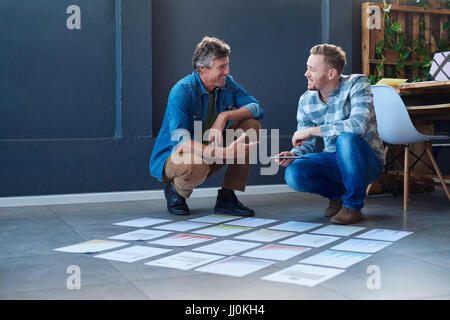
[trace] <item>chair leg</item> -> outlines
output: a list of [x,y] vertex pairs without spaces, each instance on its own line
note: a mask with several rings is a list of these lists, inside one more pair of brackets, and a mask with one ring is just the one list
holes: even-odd
[[447,187],[444,176],[442,174],[432,154],[432,145],[430,141],[424,143],[425,145],[426,151],[438,176],[440,180],[442,186],[449,200],[450,200],[450,193]]
[[408,209],[409,188],[409,145],[405,145],[404,158],[405,156],[404,163],[404,202],[403,200],[404,206],[405,213]]

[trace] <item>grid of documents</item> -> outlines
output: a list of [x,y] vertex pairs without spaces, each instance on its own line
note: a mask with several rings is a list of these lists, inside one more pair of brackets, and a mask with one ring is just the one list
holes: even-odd
[[[170,268],[184,271],[189,270],[235,277],[243,277],[255,272],[266,271],[259,278],[263,280],[309,287],[313,287],[345,272],[347,268],[367,259],[397,241],[413,233],[409,231],[382,229],[370,229],[366,227],[325,224],[297,221],[282,221],[274,219],[256,218],[243,218],[238,216],[215,214],[210,214],[183,221],[176,221],[146,217],[112,223],[122,231],[112,234],[105,239],[94,239],[53,249],[58,252],[93,254],[94,258],[116,261],[120,263],[143,263],[150,268]],[[290,261],[291,265],[282,269],[274,266],[282,261]]]

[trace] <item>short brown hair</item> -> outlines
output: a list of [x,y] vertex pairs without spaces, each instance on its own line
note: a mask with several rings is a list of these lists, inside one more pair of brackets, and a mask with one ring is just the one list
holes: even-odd
[[340,47],[330,44],[320,44],[311,48],[310,54],[318,54],[323,55],[325,60],[331,67],[336,69],[339,75],[343,70],[346,63],[346,54],[344,50]]
[[197,71],[200,66],[206,67],[210,67],[212,64],[214,59],[228,57],[231,51],[229,45],[222,41],[214,37],[205,36],[201,41],[196,47],[193,55],[192,60],[193,70]]

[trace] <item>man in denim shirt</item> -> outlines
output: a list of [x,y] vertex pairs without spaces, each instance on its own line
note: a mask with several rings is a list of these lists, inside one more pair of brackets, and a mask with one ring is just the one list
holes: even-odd
[[[305,75],[308,80],[308,90],[300,97],[297,114],[297,130],[292,137],[293,149],[288,152],[282,152],[278,156],[307,156],[299,159],[286,158],[277,160],[280,165],[286,167],[285,178],[287,184],[294,190],[322,195],[330,200],[324,216],[331,218],[331,222],[339,224],[351,224],[362,220],[361,211],[366,194],[366,186],[378,178],[385,163],[383,143],[378,136],[376,118],[373,106],[373,97],[367,77],[361,74],[345,75],[341,74],[345,64],[345,52],[339,47],[327,44],[314,46],[311,50]],[[324,149],[322,153],[314,153],[317,137],[323,137]]]
[[[185,199],[190,196],[194,188],[220,169],[224,164],[228,164],[221,190],[218,191],[215,209],[216,213],[224,213],[245,216],[254,216],[254,211],[240,203],[233,190],[244,191],[250,168],[249,153],[257,143],[261,126],[258,120],[264,117],[264,112],[260,103],[230,77],[229,62],[230,46],[216,38],[204,37],[195,49],[192,60],[194,72],[178,81],[170,92],[163,122],[153,149],[150,161],[150,174],[166,184],[164,191],[169,212],[178,215],[186,215],[191,214]],[[232,129],[239,133],[236,140],[224,138],[226,130],[228,138],[230,130],[224,129]]]

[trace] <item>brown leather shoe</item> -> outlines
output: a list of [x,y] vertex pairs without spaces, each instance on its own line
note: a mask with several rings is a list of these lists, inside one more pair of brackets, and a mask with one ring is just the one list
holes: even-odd
[[326,208],[324,212],[324,216],[330,218],[337,214],[341,208],[342,206],[342,200],[339,198],[335,200],[330,200],[329,203],[328,207]]
[[337,214],[332,217],[330,221],[333,223],[346,225],[347,224],[352,224],[361,221],[363,217],[362,216],[361,212],[360,212],[346,207],[342,207]]

